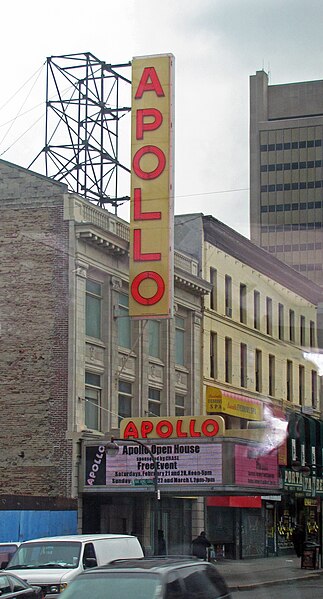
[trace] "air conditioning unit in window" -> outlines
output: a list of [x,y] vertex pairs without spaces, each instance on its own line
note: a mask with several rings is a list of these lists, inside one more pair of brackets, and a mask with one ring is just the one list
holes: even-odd
[[226,307],[226,316],[231,317],[232,317],[232,308],[230,307]]

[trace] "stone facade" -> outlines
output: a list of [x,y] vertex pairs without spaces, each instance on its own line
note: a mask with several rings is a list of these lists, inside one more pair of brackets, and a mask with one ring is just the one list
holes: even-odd
[[[120,383],[130,390],[131,416],[145,416],[156,406],[161,416],[174,415],[177,410],[186,415],[202,413],[201,356],[203,296],[209,292],[210,285],[199,277],[197,260],[175,251],[175,318],[159,322],[159,347],[156,355],[149,355],[149,323],[142,321],[129,322],[123,303],[128,296],[129,240],[129,223],[69,192],[66,186],[15,165],[0,160],[1,252],[1,282],[0,295],[2,352],[1,357],[1,412],[0,443],[2,448],[0,496],[18,509],[13,497],[19,498],[18,504],[31,509],[29,498],[34,498],[37,509],[78,508],[79,530],[119,532],[124,525],[130,531],[133,517],[126,498],[122,519],[120,509],[107,511],[104,498],[93,507],[89,496],[85,517],[82,483],[85,468],[83,446],[90,439],[100,441],[112,433],[117,435],[120,417]],[[98,331],[94,331],[87,312],[89,297],[100,304]],[[183,334],[181,362],[176,364],[176,337]],[[129,342],[122,343],[120,330],[127,320]],[[142,529],[150,536],[149,521],[142,517]],[[91,511],[98,514],[98,520],[92,525],[88,518]],[[98,406],[93,411],[93,392]],[[91,295],[91,288],[98,289],[98,295]],[[175,511],[179,519],[182,506]],[[179,334],[177,316],[182,327]]]
[[[306,353],[318,353],[317,320],[317,307],[321,299],[321,288],[222,223],[212,217],[197,214],[195,219],[187,215],[177,216],[175,222],[181,226],[174,229],[178,232],[175,243],[178,247],[196,257],[201,256],[200,273],[202,277],[211,281],[214,272],[213,291],[205,300],[204,323],[204,385],[218,386],[224,390],[271,403],[284,409],[308,410],[319,418],[321,412],[320,397],[319,370],[315,362],[306,358]],[[226,370],[225,339],[231,339],[232,360],[230,378]],[[246,383],[241,385],[241,343],[246,346]],[[304,368],[304,380],[303,399],[299,398],[299,367]],[[216,337],[214,351],[213,373],[211,373],[210,340],[212,332]],[[287,360],[291,363],[292,376],[290,382],[291,396],[287,398]],[[270,389],[269,355],[273,358],[275,365]],[[267,302],[269,298],[271,309],[271,333],[267,330],[268,309]],[[256,372],[256,350],[261,361],[261,372]],[[312,372],[317,376],[317,389],[312,390]],[[230,298],[227,297],[226,279],[230,280]],[[242,286],[244,290],[244,314],[242,314]],[[300,322],[304,322],[302,335]],[[255,307],[256,296],[259,302]]]

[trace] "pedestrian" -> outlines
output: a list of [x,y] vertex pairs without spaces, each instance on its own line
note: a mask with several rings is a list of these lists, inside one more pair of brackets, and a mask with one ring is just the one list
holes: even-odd
[[200,535],[192,541],[192,554],[198,558],[206,560],[207,558],[207,548],[211,547],[211,542],[207,539],[205,531],[201,531]]
[[162,529],[159,529],[158,532],[158,555],[166,555],[166,544],[164,536],[164,533]]
[[305,540],[305,534],[304,530],[302,526],[298,524],[296,524],[292,534],[292,539],[294,547],[297,557],[301,557],[303,553],[303,548]]

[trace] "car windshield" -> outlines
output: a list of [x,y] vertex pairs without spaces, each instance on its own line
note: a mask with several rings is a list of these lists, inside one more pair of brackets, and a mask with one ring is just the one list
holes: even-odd
[[50,567],[65,568],[75,568],[78,566],[80,555],[81,544],[77,542],[43,542],[41,543],[33,543],[22,545],[13,556],[7,569],[42,568]]
[[107,574],[97,574],[85,577],[83,576],[78,577],[63,593],[62,599],[76,598],[81,599],[89,599],[89,597],[95,597],[95,599],[113,599],[116,597],[119,599],[145,599],[153,599],[159,597],[161,589],[160,578],[156,575],[147,573],[129,574],[122,572]]

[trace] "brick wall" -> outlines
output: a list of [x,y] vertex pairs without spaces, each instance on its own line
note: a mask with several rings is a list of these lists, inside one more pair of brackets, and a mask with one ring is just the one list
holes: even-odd
[[1,342],[0,369],[0,494],[68,497],[71,491],[72,453],[71,442],[64,439],[67,427],[68,349],[68,223],[63,221],[63,196],[67,187],[0,160],[0,337]]

